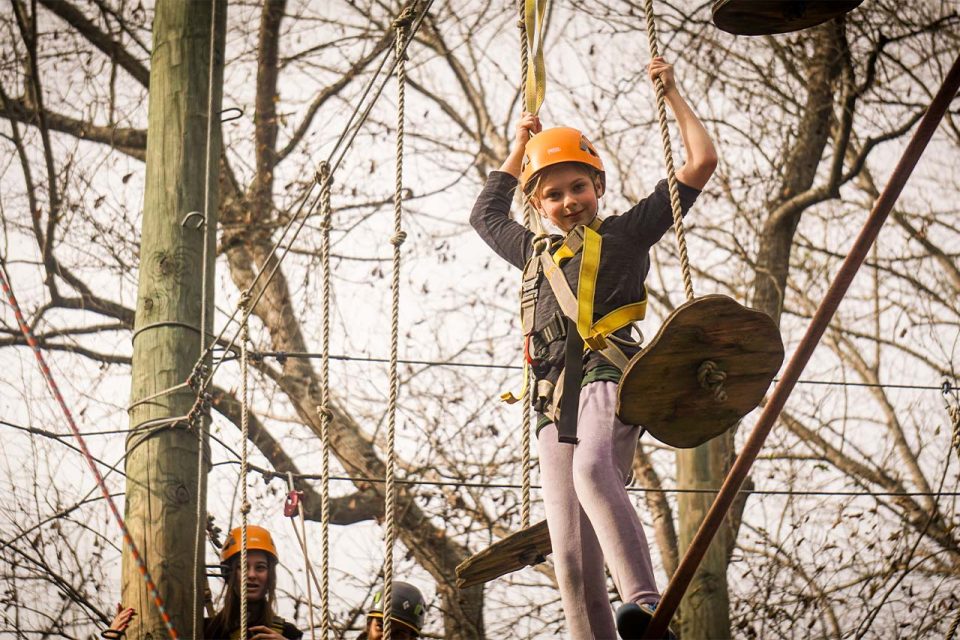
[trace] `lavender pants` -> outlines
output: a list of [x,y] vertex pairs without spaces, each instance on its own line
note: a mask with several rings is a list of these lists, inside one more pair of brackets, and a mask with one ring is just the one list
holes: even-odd
[[617,383],[600,381],[588,384],[581,390],[576,445],[558,443],[556,426],[551,424],[542,429],[538,437],[540,469],[545,507],[562,604],[570,636],[575,639],[614,640],[618,638],[607,593],[604,566],[605,558],[622,602],[654,602],[659,599],[648,544],[641,524],[624,486],[630,470],[640,427],[627,426],[616,418]]

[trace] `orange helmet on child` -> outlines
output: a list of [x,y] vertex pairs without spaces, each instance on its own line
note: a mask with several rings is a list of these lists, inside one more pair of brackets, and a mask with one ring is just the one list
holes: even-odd
[[532,137],[526,145],[521,168],[520,181],[521,187],[526,187],[529,181],[540,171],[549,166],[566,162],[575,162],[587,165],[593,168],[599,173],[601,184],[605,189],[605,173],[603,164],[594,146],[579,130],[568,127],[557,127],[544,130]]
[[[258,550],[266,552],[275,562],[279,559],[276,547],[269,531],[262,527],[254,525],[247,525],[247,551]],[[238,527],[231,530],[221,550],[221,566],[223,574],[227,574],[229,561],[241,552],[241,542],[242,528]]]

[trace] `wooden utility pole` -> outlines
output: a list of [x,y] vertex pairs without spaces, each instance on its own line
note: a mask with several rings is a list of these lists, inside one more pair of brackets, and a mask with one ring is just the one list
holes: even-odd
[[[196,515],[206,516],[205,494],[208,459],[198,465],[201,440],[196,427],[176,418],[188,415],[196,399],[195,391],[186,386],[177,387],[188,380],[201,353],[201,330],[211,332],[220,148],[220,128],[226,1],[157,0],[154,21],[149,94],[145,189],[132,367],[130,429],[126,443],[126,520],[176,628],[183,639],[202,635],[199,603],[194,599],[204,575],[203,528]],[[129,638],[163,638],[169,635],[132,558],[124,553],[122,573],[122,604],[136,608],[138,615],[127,632]],[[208,233],[200,226],[205,211]],[[199,563],[195,562],[195,551],[200,543]]]

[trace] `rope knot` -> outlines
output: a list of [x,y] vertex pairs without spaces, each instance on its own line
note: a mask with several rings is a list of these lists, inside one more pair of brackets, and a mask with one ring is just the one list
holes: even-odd
[[240,510],[241,514],[246,515],[250,513],[251,509],[251,505],[249,502],[245,502],[240,506]]
[[398,17],[391,23],[396,30],[408,28],[412,23],[414,18],[414,4],[409,4],[403,9]]
[[333,177],[332,179],[330,164],[326,161],[322,161],[315,173],[315,180],[321,187],[328,186],[333,183]]
[[328,421],[332,421],[333,417],[333,412],[325,405],[318,405],[316,408],[316,412],[321,419],[325,418]]
[[390,243],[396,247],[400,247],[405,241],[407,237],[406,232],[401,230],[391,237]]
[[715,362],[708,360],[701,363],[697,373],[697,378],[701,386],[704,390],[712,392],[716,401],[723,402],[727,400],[728,396],[724,388],[724,383],[726,379],[727,375]]
[[252,291],[248,288],[241,291],[240,296],[240,305],[245,309],[248,307],[252,298]]

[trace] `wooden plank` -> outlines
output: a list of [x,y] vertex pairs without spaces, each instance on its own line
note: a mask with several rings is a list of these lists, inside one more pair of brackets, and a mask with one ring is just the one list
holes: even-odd
[[552,549],[546,520],[510,535],[469,558],[456,567],[457,585],[460,589],[487,582],[525,567],[535,565],[545,561],[545,557],[550,554]]
[[[625,423],[640,425],[660,441],[678,448],[694,447],[724,432],[758,405],[783,361],[784,351],[778,329],[772,319],[764,313],[744,307],[727,296],[708,295],[681,305],[667,318],[656,336],[646,348],[634,356],[624,372],[619,391],[618,414]],[[724,387],[728,398],[720,400],[700,385],[696,372],[707,360],[715,362],[726,375]]]
[[714,24],[721,30],[738,35],[766,35],[798,31],[812,27],[851,11],[861,4],[861,0],[715,0],[712,11]]

